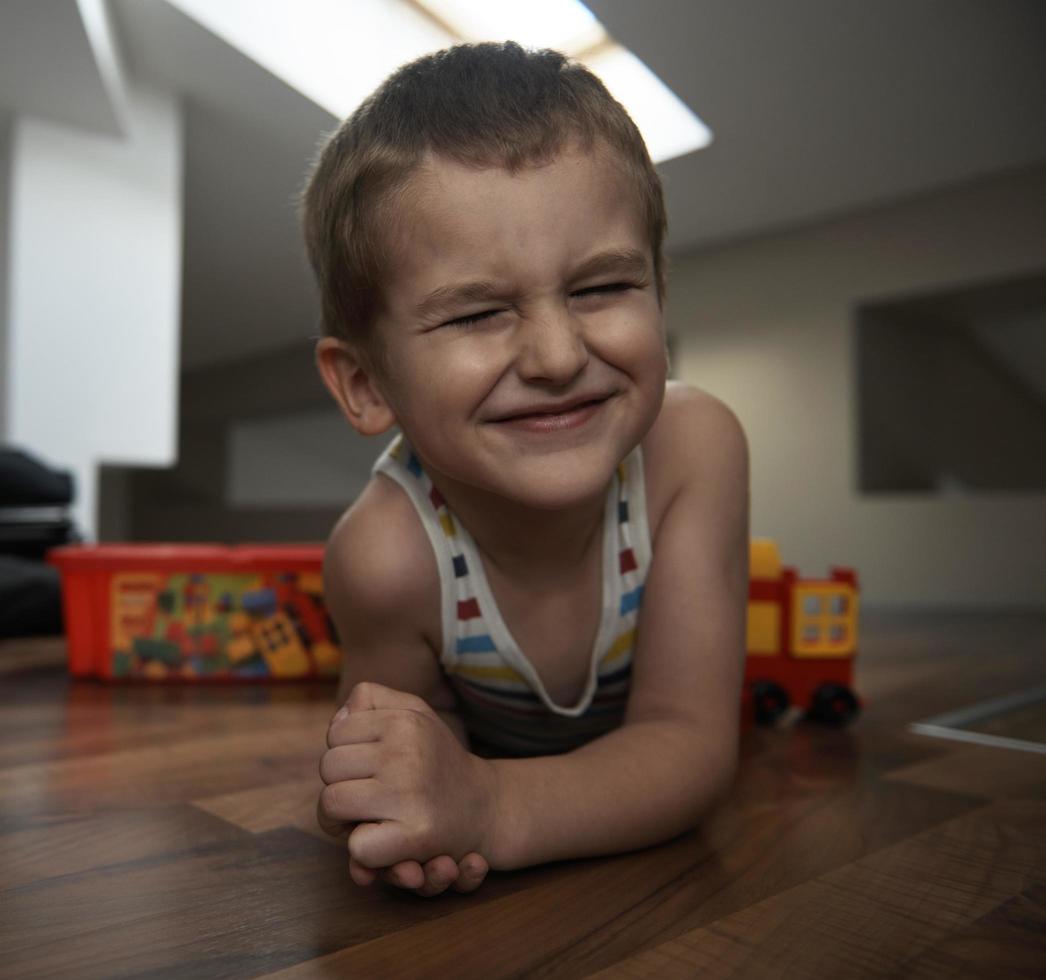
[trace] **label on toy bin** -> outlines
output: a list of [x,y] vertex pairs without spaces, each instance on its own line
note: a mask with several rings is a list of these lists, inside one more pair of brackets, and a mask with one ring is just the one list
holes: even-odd
[[190,573],[130,572],[113,576],[111,606],[112,669],[114,677],[155,679],[288,678],[337,676],[341,659],[323,600],[321,575],[314,573]]

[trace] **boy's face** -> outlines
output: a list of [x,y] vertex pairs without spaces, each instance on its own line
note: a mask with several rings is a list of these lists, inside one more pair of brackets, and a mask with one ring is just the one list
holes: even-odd
[[378,383],[405,434],[437,481],[482,489],[536,507],[563,508],[601,495],[616,466],[643,437],[660,411],[667,369],[661,311],[655,284],[652,257],[636,195],[622,171],[602,153],[564,152],[551,163],[512,174],[501,168],[477,170],[435,157],[411,182],[400,201],[390,240],[395,265],[386,288],[385,311],[376,324],[390,370]]

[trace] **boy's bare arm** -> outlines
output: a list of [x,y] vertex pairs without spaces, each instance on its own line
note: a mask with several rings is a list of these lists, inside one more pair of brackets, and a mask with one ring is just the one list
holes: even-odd
[[[354,508],[339,522],[328,543],[324,566],[325,594],[344,652],[338,695],[339,710],[355,691],[364,689],[367,681],[388,684],[404,698],[418,696],[440,719],[466,754],[469,740],[451,692],[441,672],[431,637],[439,630],[437,571],[428,541],[401,492],[382,478],[369,484]],[[359,885],[371,884],[378,875],[390,884],[416,891],[419,895],[435,895],[452,886],[457,891],[473,891],[481,885],[489,866],[483,857],[474,853],[454,857],[435,853],[392,862],[385,868],[364,867],[350,856],[350,874]],[[334,836],[352,832],[357,822],[343,819],[329,804],[329,786],[318,800],[317,817],[321,826]],[[337,752],[326,752],[321,762],[321,775],[328,784],[339,780]]]
[[423,697],[461,737],[465,736],[452,693],[443,676],[434,647],[440,628],[438,573],[431,548],[406,496],[382,476],[370,482],[358,501],[334,529],[327,546],[324,565],[324,589],[329,611],[337,628],[344,655],[336,701],[343,705],[355,685],[367,680]]
[[633,849],[662,841],[695,825],[708,806],[729,788],[736,764],[748,578],[748,480],[746,440],[737,421],[725,407],[697,392],[677,392],[668,425],[652,435],[688,469],[666,510],[655,540],[654,557],[645,589],[629,707],[623,727],[567,755],[492,762],[497,776],[498,819],[486,854],[493,868],[516,868],[540,862]]

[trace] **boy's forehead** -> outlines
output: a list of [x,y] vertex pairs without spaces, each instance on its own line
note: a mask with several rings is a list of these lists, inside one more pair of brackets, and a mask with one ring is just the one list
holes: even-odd
[[417,278],[438,278],[441,270],[451,273],[456,264],[496,265],[499,258],[532,258],[527,249],[539,249],[547,259],[554,260],[558,251],[616,249],[640,246],[650,255],[638,190],[623,163],[610,152],[570,147],[550,159],[514,169],[502,166],[475,166],[430,154],[406,181],[392,206],[387,227],[390,249],[389,285],[421,285]]
[[469,190],[497,180],[541,183],[561,179],[567,169],[582,180],[595,181],[626,177],[627,169],[619,154],[602,142],[587,145],[571,140],[547,156],[530,160],[514,166],[497,159],[482,161],[467,161],[429,151],[421,159],[406,180],[406,191],[438,196],[460,188]]

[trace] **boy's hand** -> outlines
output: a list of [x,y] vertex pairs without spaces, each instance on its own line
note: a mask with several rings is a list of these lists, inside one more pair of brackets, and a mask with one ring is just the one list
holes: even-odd
[[454,883],[461,891],[477,887],[486,874],[486,861],[479,855],[488,853],[496,806],[495,775],[489,763],[469,753],[439,716],[421,698],[373,683],[358,684],[328,729],[328,750],[321,761],[320,774],[327,785],[320,797],[319,822],[329,832],[349,831],[350,873],[359,884],[370,884],[379,868],[385,881],[431,895]]
[[412,860],[399,862],[392,867],[378,871],[362,866],[350,856],[349,863],[350,875],[355,883],[364,886],[370,885],[378,877],[390,885],[412,891],[421,897],[430,897],[438,895],[449,889],[462,893],[474,892],[483,882],[489,870],[487,862],[480,854],[470,853],[458,862],[448,855],[440,855],[422,864]]
[[[355,883],[361,886],[369,886],[379,877],[388,884],[411,891],[422,897],[431,897],[441,894],[449,888],[460,893],[468,893],[479,889],[489,871],[488,861],[481,854],[471,853],[458,862],[448,855],[435,856],[423,864],[413,860],[402,861],[391,867],[377,870],[365,867],[349,856],[349,875]],[[323,811],[321,796],[317,809],[317,819],[323,830],[335,837],[348,838],[356,825],[330,819]]]

